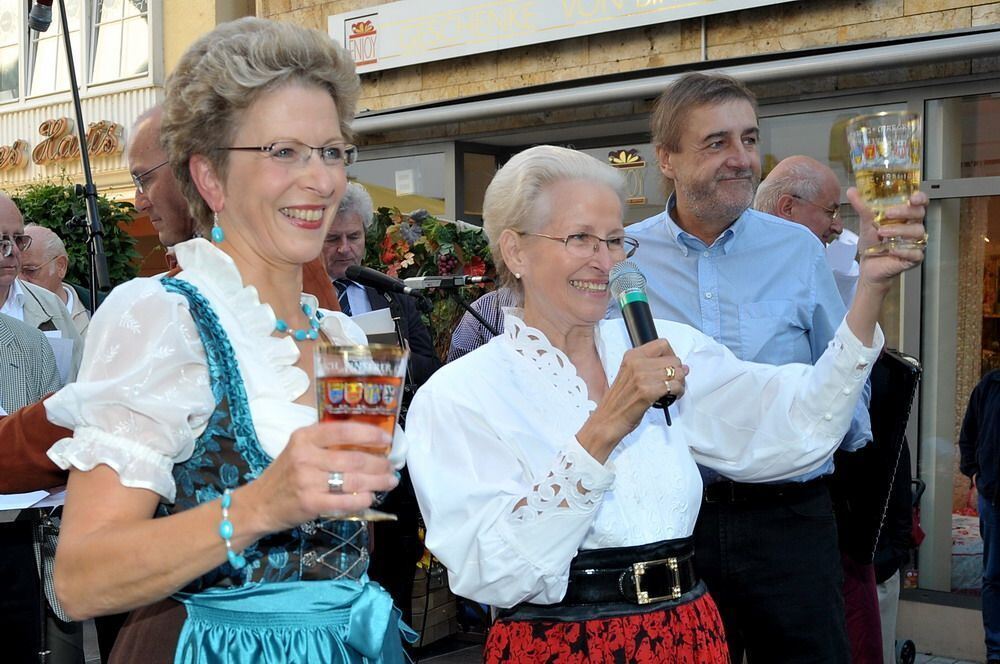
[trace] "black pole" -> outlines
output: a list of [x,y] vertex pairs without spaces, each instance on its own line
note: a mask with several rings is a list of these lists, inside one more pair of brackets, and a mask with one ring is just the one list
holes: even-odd
[[91,303],[91,312],[96,311],[98,290],[107,290],[110,286],[107,262],[103,244],[103,230],[99,215],[97,200],[97,190],[93,180],[89,157],[86,128],[84,122],[69,32],[64,0],[56,0],[59,8],[77,125],[77,129],[85,182],[83,191],[87,212],[87,243],[91,269],[90,289]]
[[500,334],[496,328],[488,322],[485,319],[481,314],[470,306],[460,295],[457,289],[452,289],[449,293],[456,302],[460,305],[478,321],[483,325],[485,329],[495,336]]

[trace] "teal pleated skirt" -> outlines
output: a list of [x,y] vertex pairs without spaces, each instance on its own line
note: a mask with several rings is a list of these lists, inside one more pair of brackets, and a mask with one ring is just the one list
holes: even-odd
[[362,582],[344,580],[330,581],[307,581],[255,584],[232,589],[215,588],[196,594],[175,596],[185,605],[187,616],[177,646],[174,664],[283,664],[292,662],[365,664],[372,663],[396,664],[409,661],[402,647],[402,638],[413,642],[417,635],[403,622],[388,593],[377,584],[366,580]]

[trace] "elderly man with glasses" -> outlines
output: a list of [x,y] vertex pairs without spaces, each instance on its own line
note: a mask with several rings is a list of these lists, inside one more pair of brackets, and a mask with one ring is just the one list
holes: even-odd
[[31,244],[22,254],[21,279],[44,288],[59,297],[70,313],[74,324],[81,335],[85,336],[90,320],[89,304],[90,300],[90,291],[84,287],[64,282],[70,264],[70,260],[63,241],[53,230],[35,224],[28,224],[25,228],[25,234],[31,238]]
[[22,215],[12,200],[0,193],[0,313],[6,314],[42,331],[49,337],[60,366],[60,375],[64,383],[75,380],[83,350],[83,341],[66,307],[58,297],[44,288],[26,282],[19,278],[23,258],[22,253],[30,247],[32,239],[25,231]]
[[779,162],[759,185],[753,204],[754,209],[803,225],[811,231],[826,247],[827,260],[845,305],[850,306],[860,273],[858,263],[853,258],[857,248],[857,235],[850,231],[845,232],[840,213],[840,197],[841,187],[836,175],[827,165],[807,156],[798,155],[785,158]]

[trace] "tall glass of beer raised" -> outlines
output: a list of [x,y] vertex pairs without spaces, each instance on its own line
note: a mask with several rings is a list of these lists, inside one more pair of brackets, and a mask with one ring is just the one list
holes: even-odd
[[[851,162],[859,192],[866,203],[876,214],[874,222],[877,226],[899,222],[885,217],[885,211],[890,207],[907,203],[911,194],[918,192],[921,176],[922,136],[920,114],[903,111],[893,111],[855,117],[847,124],[847,137],[850,147]],[[866,251],[870,254],[886,253],[894,248],[916,248],[923,243],[893,238],[886,238]]]

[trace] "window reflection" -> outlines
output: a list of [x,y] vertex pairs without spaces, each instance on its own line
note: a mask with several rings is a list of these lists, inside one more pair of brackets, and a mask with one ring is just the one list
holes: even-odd
[[[62,24],[56,7],[54,7],[52,24],[49,30],[43,33],[30,30],[31,39],[29,60],[30,66],[28,91],[33,95],[40,95],[69,89],[69,76],[65,50],[62,45]],[[74,56],[75,69],[79,72],[81,47],[80,38],[81,10],[81,0],[63,0],[70,29],[70,39]]]
[[445,155],[441,153],[359,161],[348,168],[351,179],[363,184],[373,199],[376,208],[382,207],[397,208],[402,212],[407,213],[423,208],[433,215],[440,216],[445,214],[444,176],[446,169]]
[[91,81],[99,83],[146,73],[148,69],[148,52],[149,32],[146,0],[97,0],[94,5],[93,47]]
[[906,110],[906,104],[887,104],[878,106],[858,107],[836,110],[766,117],[760,119],[760,145],[763,176],[767,174],[779,162],[786,157],[796,155],[805,155],[829,166],[837,176],[843,189],[854,184],[849,164],[849,150],[846,139],[846,124],[852,118],[859,115],[884,111]]
[[18,74],[19,60],[19,45],[18,41],[20,20],[18,9],[18,0],[0,0],[0,102],[11,100],[19,97],[19,78]]
[[624,221],[626,225],[642,220],[660,213],[665,209],[666,198],[673,185],[665,181],[657,165],[654,146],[650,143],[640,144],[623,144],[619,143],[597,148],[580,150],[605,163],[615,163],[608,160],[612,151],[618,157],[617,162],[626,181],[626,189],[628,201],[624,213]]

